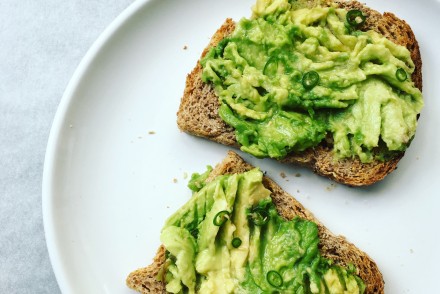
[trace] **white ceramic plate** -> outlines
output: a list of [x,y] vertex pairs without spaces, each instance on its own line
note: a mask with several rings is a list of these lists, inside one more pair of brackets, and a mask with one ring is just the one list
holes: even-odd
[[[63,293],[132,293],[125,285],[125,277],[130,271],[149,264],[159,244],[159,233],[165,219],[190,197],[186,175],[204,170],[207,164],[214,165],[224,157],[228,148],[180,132],[176,125],[176,113],[183,91],[186,74],[190,72],[215,29],[228,17],[236,19],[249,15],[253,0],[227,0],[218,1],[196,0],[153,0],[135,2],[102,35],[86,56],[70,82],[58,110],[50,136],[45,164],[43,190],[43,210],[47,242],[54,270]],[[366,0],[368,5],[380,11],[392,11],[410,23],[420,43],[423,60],[424,93],[426,106],[422,113],[416,137],[396,171],[379,184],[361,189],[348,188],[315,175],[308,170],[279,164],[270,160],[257,160],[244,154],[245,159],[260,167],[311,210],[335,233],[344,235],[376,260],[384,275],[387,293],[438,293],[437,277],[440,258],[438,225],[440,221],[439,165],[440,85],[438,78],[440,67],[439,49],[440,3],[434,0],[416,1],[408,0],[392,1]]]

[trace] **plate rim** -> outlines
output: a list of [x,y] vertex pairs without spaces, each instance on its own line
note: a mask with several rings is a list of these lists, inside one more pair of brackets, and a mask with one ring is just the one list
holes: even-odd
[[99,35],[89,48],[79,63],[75,70],[66,87],[58,105],[55,115],[53,119],[47,143],[43,166],[42,187],[42,210],[44,234],[50,262],[57,282],[62,293],[66,292],[70,289],[68,279],[66,278],[65,269],[60,261],[61,255],[57,245],[56,230],[54,227],[53,202],[53,191],[54,167],[58,151],[58,145],[64,121],[67,113],[73,101],[75,91],[81,82],[84,75],[90,67],[93,62],[106,45],[124,24],[128,22],[132,17],[146,5],[154,0],[136,0],[125,8]]

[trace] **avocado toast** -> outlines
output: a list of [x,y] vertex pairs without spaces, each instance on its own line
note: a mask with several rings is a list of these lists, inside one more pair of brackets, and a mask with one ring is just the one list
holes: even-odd
[[[293,70],[287,71],[289,64],[284,61],[290,57],[283,57],[283,51],[273,53],[263,52],[262,64],[245,68],[258,68],[269,75],[271,70],[289,76],[299,94],[287,96],[288,112],[278,105],[274,108],[268,107],[272,100],[283,100],[285,96],[274,94],[279,89],[273,85],[261,84],[262,77],[249,82],[254,88],[244,94],[254,98],[248,99],[237,98],[243,90],[243,81],[236,91],[237,83],[230,78],[231,73],[224,64],[214,64],[215,59],[223,60],[224,52],[234,56],[230,39],[235,39],[241,30],[245,35],[252,31],[254,24],[242,21],[238,24],[228,18],[214,35],[195,68],[187,77],[186,86],[177,115],[177,123],[180,129],[190,134],[206,138],[222,144],[236,147],[260,157],[272,157],[284,163],[299,164],[310,168],[318,174],[350,186],[366,186],[381,180],[395,169],[414,136],[418,116],[423,103],[421,96],[422,84],[422,64],[418,43],[409,25],[391,13],[382,14],[355,1],[321,1],[318,6],[318,1],[257,1],[253,18],[259,20],[261,15],[270,23],[265,14],[276,2],[295,6],[294,11],[304,8],[317,10],[327,8],[329,13],[324,22],[324,31],[333,31],[326,27],[329,18],[339,14],[340,23],[345,21],[350,12],[355,14],[354,20],[361,20],[348,28],[351,39],[354,34],[359,38],[365,32],[370,35],[384,36],[378,43],[392,42],[393,58],[400,59],[395,65],[377,59],[383,49],[378,50],[367,62],[360,63],[359,68],[365,71],[375,72],[362,82],[373,80],[381,85],[391,86],[364,96],[379,100],[385,97],[393,97],[385,102],[375,102],[371,105],[359,103],[360,99],[332,101],[327,105],[326,96],[321,100],[312,92],[326,88],[321,86],[340,73],[342,68],[335,67],[331,71],[319,69],[313,70],[297,62],[302,69],[298,71],[294,62]],[[306,52],[314,43],[303,36],[304,30],[298,33]],[[288,133],[287,139],[279,134],[281,130],[289,129],[293,125],[305,125]],[[349,87],[339,85],[337,89],[330,87],[333,92],[349,93]],[[389,108],[396,102],[409,101],[408,105],[398,109]],[[313,89],[306,89],[314,78],[318,81]],[[336,51],[328,46],[318,46],[318,50]],[[406,60],[398,54],[405,48]],[[320,26],[319,18],[309,26]],[[374,71],[382,66],[388,73]],[[340,16],[341,8],[347,12],[345,16]],[[408,92],[414,92],[413,96],[407,98]],[[307,73],[318,73],[318,77],[311,75]],[[273,120],[278,113],[280,120]],[[241,46],[240,42],[234,42],[237,47]],[[216,77],[224,82],[217,83]],[[371,40],[367,38],[367,48]],[[283,84],[281,79],[276,85]],[[241,62],[235,61],[235,67]],[[268,119],[260,115],[272,117]],[[358,97],[361,90],[357,89]],[[347,78],[342,76],[342,82]]]
[[[161,239],[170,246],[168,251],[163,244],[159,248],[153,262],[150,266],[136,270],[127,277],[127,286],[141,293],[167,293],[165,279],[172,284],[173,276],[180,276],[175,272],[177,262],[175,254],[182,260],[183,252],[176,253],[176,248],[184,248],[183,243],[175,243],[168,241],[181,234],[173,230],[188,229],[186,233],[196,236],[197,243],[197,256],[202,255],[204,239],[200,240],[197,236],[213,231],[218,236],[210,238],[215,241],[218,250],[228,248],[232,256],[235,248],[244,252],[244,264],[250,264],[246,268],[252,268],[252,248],[255,244],[256,239],[264,240],[270,235],[270,241],[261,241],[261,246],[258,252],[270,252],[270,243],[281,244],[281,247],[272,246],[272,250],[279,252],[274,262],[263,263],[263,274],[249,270],[253,275],[247,275],[248,279],[239,283],[236,276],[232,280],[245,287],[258,286],[247,293],[255,293],[273,291],[287,292],[295,285],[291,278],[294,274],[299,276],[304,289],[319,289],[318,293],[339,293],[341,288],[352,289],[352,293],[384,293],[384,284],[382,275],[374,261],[365,253],[341,236],[334,235],[295,199],[274,182],[241,158],[235,152],[230,151],[224,160],[213,169],[192,181],[192,186],[200,190],[194,194],[190,201],[191,213],[182,214],[182,209],[169,218],[162,232]],[[260,177],[260,182],[264,187],[253,186],[249,194],[256,199],[258,195],[264,194],[261,198],[263,202],[269,199],[271,204],[276,208],[277,215],[269,211],[265,216],[270,219],[257,224],[253,216],[262,204],[250,207],[246,210],[241,210],[243,215],[249,217],[245,221],[248,225],[240,224],[239,216],[235,212],[217,205],[222,200],[216,200],[215,204],[205,205],[210,207],[205,214],[194,217],[199,219],[197,226],[183,225],[194,213],[195,204],[204,196],[199,194],[209,195],[205,190],[216,190],[209,187],[209,183],[215,183],[219,178],[231,175],[241,176],[246,173],[252,173]],[[288,230],[278,230],[281,234],[272,234],[276,230],[272,226],[280,228],[291,222],[307,222],[310,227],[302,232],[311,232],[316,228],[317,239],[312,239],[319,253],[312,251],[314,245],[310,245],[298,248],[284,243],[277,240],[298,234],[291,226]],[[199,270],[213,265],[207,262],[202,266],[204,260],[198,257],[193,259]],[[212,270],[204,275],[197,273],[197,287],[203,282],[208,279]],[[219,215],[218,211],[228,211],[232,213],[226,218],[216,223]],[[327,273],[329,266],[343,273],[336,278]],[[228,241],[233,235],[240,238],[239,244],[234,244],[234,240]],[[227,284],[224,276],[218,280],[222,283]],[[306,236],[301,234],[300,240],[309,240]],[[228,260],[225,252],[221,264]],[[254,277],[255,283],[249,282],[249,276]],[[245,235],[246,228],[251,230],[251,234]],[[306,258],[311,251],[314,259]],[[190,271],[191,266],[185,265],[186,271]],[[258,238],[254,235],[257,230],[260,234]],[[214,259],[215,254],[206,254]],[[246,187],[246,181],[239,184]],[[327,270],[322,271],[322,263]],[[299,271],[301,264],[306,265]],[[256,215],[261,217],[265,213],[261,213]],[[298,223],[293,228],[300,228]],[[318,269],[312,270],[314,264]],[[295,270],[292,275],[289,270]],[[301,252],[299,256],[294,252]],[[238,203],[243,200],[234,200]],[[167,235],[166,230],[172,233]],[[270,286],[265,282],[269,280]],[[174,293],[179,293],[173,288]]]

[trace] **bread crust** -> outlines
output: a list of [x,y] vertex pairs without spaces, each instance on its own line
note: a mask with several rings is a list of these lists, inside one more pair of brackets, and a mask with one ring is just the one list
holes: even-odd
[[[240,147],[235,138],[234,129],[225,123],[218,114],[220,103],[212,85],[202,81],[202,67],[199,60],[195,67],[186,79],[186,85],[177,114],[177,122],[179,129],[192,135],[202,137],[219,143],[237,148]],[[398,163],[403,156],[404,151],[387,161],[374,160],[370,163],[362,163],[358,157],[354,157],[341,160],[334,160],[332,149],[325,141],[317,146],[310,148],[300,153],[291,153],[279,161],[285,163],[298,164],[310,168],[316,173],[348,186],[367,186],[377,182],[396,169]],[[360,29],[365,30],[370,29],[376,31],[395,43],[407,47],[411,53],[411,57],[415,65],[415,70],[412,76],[415,86],[422,91],[422,62],[419,47],[413,31],[408,24],[391,13],[387,12],[383,14],[371,9],[356,1],[341,1],[335,2],[340,8],[361,10],[368,18]],[[201,58],[205,56],[211,48],[234,31],[235,25],[232,19],[227,19],[213,36],[210,42],[203,52]]]
[[[351,263],[357,267],[358,274],[365,283],[366,287],[365,294],[379,294],[384,293],[384,283],[382,275],[376,263],[364,252],[348,241],[345,237],[335,235],[329,230],[309,211],[299,202],[268,177],[264,176],[263,181],[264,186],[272,192],[271,196],[276,207],[280,215],[286,219],[290,220],[295,217],[299,217],[314,222],[318,225],[318,232],[320,240],[319,247],[322,256],[334,260],[337,265],[346,266]],[[157,279],[165,262],[165,249],[161,245],[152,264],[145,268],[138,269],[130,274],[126,280],[127,286],[137,291],[145,294],[150,293],[166,293],[165,284]],[[229,151],[225,159],[212,170],[207,180],[208,182],[214,180],[218,175],[241,173],[248,171],[254,168],[233,151]]]

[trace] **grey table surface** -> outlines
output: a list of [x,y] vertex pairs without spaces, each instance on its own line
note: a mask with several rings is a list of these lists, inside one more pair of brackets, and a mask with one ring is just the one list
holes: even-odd
[[60,293],[50,262],[45,240],[42,216],[42,178],[45,152],[52,122],[58,105],[65,89],[74,71],[89,48],[102,32],[133,0],[69,0],[65,1],[51,0],[0,0],[0,205],[0,293]]

